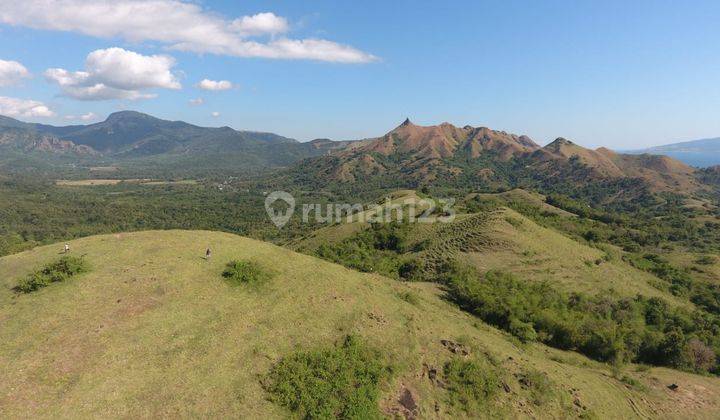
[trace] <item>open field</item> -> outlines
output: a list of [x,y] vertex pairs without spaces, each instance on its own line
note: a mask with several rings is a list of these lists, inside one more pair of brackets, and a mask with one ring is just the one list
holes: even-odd
[[148,179],[87,179],[85,180],[57,180],[55,185],[62,186],[78,187],[89,186],[100,186],[124,184],[155,185],[196,185],[198,181],[192,180],[168,181],[163,181]]
[[[383,353],[393,368],[393,376],[382,387],[382,409],[390,412],[403,389],[413,390],[421,418],[467,416],[447,403],[447,391],[429,379],[427,373],[456,356],[440,340],[462,343],[474,356],[493,358],[503,370],[506,388],[498,394],[498,414],[547,418],[585,415],[600,418],[717,418],[720,414],[720,380],[659,368],[641,369],[627,365],[622,373],[641,384],[634,387],[618,379],[609,366],[538,344],[522,345],[503,332],[489,327],[445,301],[436,285],[400,283],[377,275],[363,274],[276,246],[228,234],[199,231],[154,231],[90,237],[70,242],[73,255],[83,255],[93,271],[25,296],[10,291],[20,277],[59,257],[60,245],[45,246],[0,259],[0,343],[0,368],[5,378],[0,383],[0,417],[120,417],[153,418],[164,416],[282,418],[289,413],[269,401],[259,381],[276,360],[294,350],[332,344],[348,333],[358,334]],[[267,265],[276,275],[266,286],[250,289],[228,286],[219,276],[226,262],[235,259],[251,259]],[[553,381],[558,396],[540,406],[533,404],[515,375],[532,368],[542,371]],[[211,261],[200,258],[208,245],[214,250]],[[407,292],[415,296],[412,303],[402,297]],[[680,386],[675,392],[667,388],[672,382]]]

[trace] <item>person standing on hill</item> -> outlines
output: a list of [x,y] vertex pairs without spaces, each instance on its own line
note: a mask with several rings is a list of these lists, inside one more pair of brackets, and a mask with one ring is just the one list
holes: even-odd
[[206,254],[205,259],[208,260],[210,259],[211,255],[211,249],[208,247],[206,250]]
[[67,242],[64,246],[64,253],[66,253],[66,254],[70,252],[70,247],[68,243]]

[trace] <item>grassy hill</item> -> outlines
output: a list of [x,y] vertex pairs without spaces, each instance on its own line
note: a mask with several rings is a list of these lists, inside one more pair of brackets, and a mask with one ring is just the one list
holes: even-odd
[[[472,265],[484,272],[491,270],[502,270],[517,275],[520,279],[539,282],[547,281],[566,291],[594,294],[605,291],[612,291],[624,296],[631,297],[640,294],[650,297],[660,297],[679,305],[685,305],[669,293],[664,293],[652,285],[659,281],[656,277],[633,267],[621,258],[621,251],[612,246],[592,247],[588,243],[571,238],[555,230],[541,226],[532,220],[509,208],[503,207],[495,211],[476,213],[460,213],[452,223],[411,224],[408,236],[407,255],[416,257],[428,262],[438,262],[450,257]],[[289,245],[294,249],[312,254],[323,243],[336,243],[349,238],[371,225],[367,222],[354,221],[350,223],[338,223],[319,229]],[[568,218],[577,216],[543,202],[542,196],[517,189],[505,193],[495,194],[473,194],[469,196],[482,201],[501,200],[514,200],[538,207],[545,211]],[[421,210],[422,198],[413,190],[402,190],[389,195],[390,200],[384,205],[396,205],[409,202],[416,202]],[[367,215],[359,220],[369,219]]]
[[[392,373],[380,383],[380,409],[385,414],[402,412],[401,398],[422,418],[471,416],[454,403],[452,383],[442,377],[443,366],[453,360],[482,360],[493,368],[500,381],[485,413],[515,416],[556,417],[716,417],[720,414],[720,381],[716,378],[698,376],[662,368],[627,366],[621,373],[571,352],[564,352],[536,344],[524,344],[466,314],[442,298],[442,291],[428,283],[401,283],[375,274],[363,274],[276,246],[228,234],[199,231],[156,231],[90,237],[71,242],[72,255],[83,255],[92,271],[30,294],[17,295],[11,289],[21,277],[60,257],[61,245],[46,246],[0,259],[0,369],[5,377],[0,382],[0,417],[271,417],[287,417],[289,411],[271,401],[261,382],[278,360],[303,349],[330,347],[352,333],[380,352]],[[230,286],[220,277],[226,262],[236,259],[254,260],[274,273],[269,283],[254,287]],[[200,258],[208,245],[215,251],[210,262]],[[545,377],[542,388],[526,378]],[[680,387],[673,391],[667,386],[674,383]]]

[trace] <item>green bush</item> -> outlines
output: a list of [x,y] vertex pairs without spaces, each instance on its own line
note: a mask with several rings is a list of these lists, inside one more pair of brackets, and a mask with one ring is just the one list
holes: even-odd
[[629,362],[642,362],[697,371],[717,372],[720,368],[714,355],[720,353],[720,317],[700,310],[690,312],[680,308],[673,308],[659,298],[619,298],[613,295],[586,296],[578,293],[567,295],[542,282],[523,282],[506,273],[491,271],[482,276],[470,267],[447,266],[442,279],[446,286],[449,297],[461,307],[489,323],[507,331],[524,341],[537,340],[564,350],[576,350],[596,360],[618,364]]
[[401,264],[398,269],[398,273],[401,279],[409,281],[423,281],[423,271],[424,267],[422,261],[417,259],[409,259]]
[[465,360],[456,358],[446,363],[443,370],[445,386],[447,390],[450,404],[459,408],[471,415],[478,415],[484,412],[500,388],[500,380],[497,368],[488,361],[479,359]]
[[400,299],[415,306],[417,306],[420,304],[420,300],[418,296],[414,293],[410,291],[406,291],[404,292],[403,292],[398,295]]
[[530,369],[521,373],[518,379],[522,387],[529,392],[531,401],[537,405],[543,405],[552,399],[555,395],[555,385],[549,377],[544,373],[534,369]]
[[378,419],[382,418],[378,405],[380,383],[385,379],[389,372],[380,353],[366,345],[356,336],[347,336],[341,345],[326,349],[296,353],[280,360],[271,370],[265,379],[265,388],[270,394],[273,401],[291,410],[301,418],[310,419],[330,419],[334,418],[349,419]]
[[320,245],[316,251],[318,257],[364,272],[373,272],[382,274],[396,279],[400,278],[413,281],[420,280],[422,275],[422,263],[416,260],[403,261],[400,255],[408,249],[407,235],[409,230],[408,224],[395,223],[376,223],[348,238],[338,243]]
[[714,257],[709,255],[705,255],[698,258],[695,262],[696,264],[705,265],[712,265],[716,263],[718,259]]
[[509,332],[515,336],[523,342],[529,342],[537,340],[537,334],[532,325],[532,324],[515,319],[511,319],[509,325]]
[[52,283],[62,282],[76,275],[89,271],[89,268],[84,259],[70,256],[65,256],[54,262],[47,265],[41,269],[32,273],[20,281],[14,290],[24,293],[30,293],[39,289],[47,286]]
[[232,261],[228,263],[222,275],[229,284],[236,285],[250,284],[254,285],[264,283],[272,277],[271,273],[265,269],[259,264],[253,261],[243,260],[239,261]]

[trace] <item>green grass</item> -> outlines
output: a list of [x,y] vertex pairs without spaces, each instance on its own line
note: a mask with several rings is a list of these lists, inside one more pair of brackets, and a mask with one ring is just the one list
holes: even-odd
[[[69,242],[74,253],[85,256],[93,271],[26,295],[13,292],[17,280],[58,259],[56,244],[0,258],[0,418],[34,417],[208,417],[287,418],[287,408],[273,401],[261,382],[278,362],[295,354],[331,348],[349,334],[361,337],[366,345],[382,354],[385,365],[393,367],[393,375],[378,385],[378,411],[391,413],[404,389],[411,389],[416,397],[419,417],[470,417],[463,409],[448,403],[448,392],[440,384],[445,364],[458,356],[440,342],[444,340],[460,342],[470,350],[470,358],[493,358],[512,392],[499,391],[495,400],[498,410],[516,417],[575,417],[591,411],[601,418],[630,418],[644,416],[720,417],[720,380],[656,367],[632,374],[648,391],[633,389],[614,377],[612,367],[572,353],[533,343],[521,345],[507,334],[486,325],[443,299],[443,293],[434,284],[398,282],[375,274],[364,274],[277,246],[229,234],[203,231],[155,231],[89,237]],[[274,271],[274,277],[260,291],[227,286],[220,274],[231,260],[260,262]],[[570,408],[553,399],[539,407],[530,402],[515,375],[533,368],[547,375],[559,395],[573,395],[587,411],[574,404]],[[410,304],[399,296],[407,292],[417,296],[420,305]],[[207,262],[203,257],[206,247],[213,249],[213,258]],[[681,392],[668,391],[667,384],[678,383]],[[436,372],[436,380],[430,380],[430,371]]]

